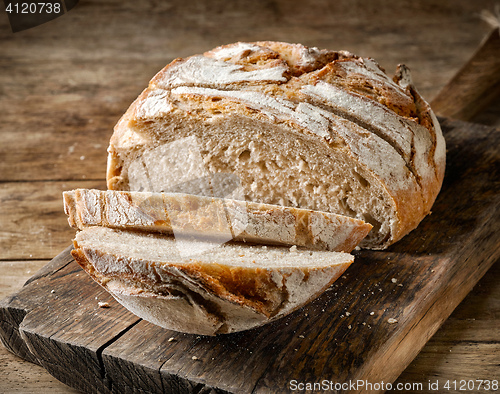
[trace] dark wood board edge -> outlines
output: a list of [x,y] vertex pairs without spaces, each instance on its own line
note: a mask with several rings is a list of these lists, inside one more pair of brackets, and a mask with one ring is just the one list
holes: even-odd
[[85,392],[89,392],[107,394],[111,393],[110,386],[110,382],[106,379],[98,353],[92,351],[83,347],[56,341],[33,332],[27,331],[21,329],[21,336],[27,345],[31,352],[37,356],[40,365],[51,375],[63,383],[75,389]]
[[[113,392],[116,393],[142,392],[147,393],[174,393],[179,394],[183,393],[196,394],[200,393],[223,394],[232,394],[228,391],[222,390],[204,383],[195,381],[179,376],[174,373],[165,373],[160,370],[167,356],[163,349],[170,345],[169,338],[178,338],[184,334],[162,330],[142,320],[134,329],[143,332],[146,338],[151,337],[150,332],[157,340],[155,348],[144,358],[150,361],[141,364],[135,363],[133,359],[133,352],[130,353],[130,358],[117,357],[109,347],[102,354],[104,367],[113,384]],[[183,351],[189,350],[185,348],[181,349],[177,349],[170,352]],[[186,343],[181,341],[180,345],[185,347]],[[192,344],[187,344],[187,348],[192,347]],[[140,373],[136,373],[139,369]]]
[[[470,251],[463,248],[457,255],[461,261],[457,266],[460,271],[466,264],[475,268],[472,275],[463,277],[460,272],[444,273],[446,276],[450,276],[447,287],[439,287],[433,294],[429,293],[428,298],[431,302],[427,302],[421,318],[416,324],[412,324],[408,327],[401,327],[407,332],[394,344],[389,342],[382,348],[378,349],[377,355],[371,358],[370,364],[365,364],[357,379],[374,382],[394,382],[398,377],[408,366],[422,349],[428,341],[444,323],[455,309],[492,266],[500,257],[500,251],[497,247],[497,253],[489,254],[484,252],[494,250],[498,244],[498,240],[491,236],[500,219],[500,214],[496,214],[496,220],[491,220],[487,229],[477,233],[475,237],[471,239],[471,243],[482,241],[483,253],[472,255]],[[362,389],[363,393],[372,391]],[[397,368],[388,368],[388,366],[397,366]],[[485,243],[484,239],[490,241]]]
[[[32,309],[25,317],[19,326],[19,333],[30,351],[37,359],[39,364],[58,380],[76,389],[86,392],[111,393],[111,382],[107,377],[102,361],[101,355],[103,350],[141,320],[124,308],[107,292],[87,275],[69,255],[70,263],[50,275],[29,284],[22,289],[29,294],[33,285],[37,291],[47,293],[47,301]],[[103,308],[99,306],[99,301],[107,303],[109,307]],[[67,249],[68,255],[71,249]]]
[[[29,349],[20,334],[19,327],[22,322],[28,313],[32,310],[36,303],[30,302],[23,303],[15,302],[23,299],[18,295],[24,290],[23,289],[7,297],[0,301],[0,340],[7,349],[14,354],[32,363],[39,364],[38,360]],[[69,264],[73,260],[70,253],[73,247],[69,246],[59,254],[40,270],[23,285],[26,286],[33,282],[51,275],[55,273]]]

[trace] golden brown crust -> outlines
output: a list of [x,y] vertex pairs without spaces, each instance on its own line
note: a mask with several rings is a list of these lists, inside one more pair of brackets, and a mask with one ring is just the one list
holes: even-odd
[[93,226],[100,226],[120,229],[193,236],[199,239],[218,239],[222,242],[233,240],[253,243],[305,247],[310,249],[351,252],[366,236],[373,226],[360,220],[339,215],[295,208],[192,195],[182,194],[111,191],[104,191],[89,189],[78,189],[64,193],[65,208],[70,225],[79,230]]
[[[337,279],[349,266],[353,261],[352,256],[330,252],[321,252],[332,256],[332,264],[316,267],[287,266],[263,267],[248,267],[217,262],[208,263],[194,258],[178,263],[134,258],[127,255],[102,250],[88,245],[88,241],[80,234],[74,242],[75,249],[71,253],[79,265],[97,282],[112,294],[121,303],[139,316],[167,328],[174,329],[179,331],[210,335],[243,330],[267,323],[275,319],[290,313],[319,295]],[[125,233],[107,230],[107,234],[111,233],[118,237]],[[138,242],[146,235],[129,235],[137,238]],[[195,321],[191,322],[188,318],[192,312]],[[99,231],[100,236],[105,235],[106,231]]]

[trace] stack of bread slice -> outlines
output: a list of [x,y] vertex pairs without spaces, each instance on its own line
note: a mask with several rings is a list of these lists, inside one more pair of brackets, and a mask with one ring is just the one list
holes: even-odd
[[64,193],[64,203],[69,223],[78,230],[72,254],[89,275],[107,290],[123,305],[138,316],[160,326],[182,332],[209,335],[239,331],[256,327],[288,314],[323,293],[353,262],[354,257],[348,253],[367,235],[372,226],[359,220],[334,214],[303,209],[184,194],[87,190],[79,189]]

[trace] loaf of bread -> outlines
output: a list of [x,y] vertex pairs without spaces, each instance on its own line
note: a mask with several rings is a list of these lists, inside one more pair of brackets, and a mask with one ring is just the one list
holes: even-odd
[[63,192],[65,210],[70,225],[78,230],[93,226],[108,227],[118,229],[173,234],[177,240],[188,237],[222,243],[233,240],[263,244],[297,246],[313,250],[323,250],[351,252],[369,232],[372,226],[359,220],[334,214],[303,209],[242,201],[173,193],[163,193],[108,191],[81,189]]
[[243,243],[227,243],[212,249],[200,245],[200,241],[193,241],[191,245],[192,254],[180,255],[174,237],[162,234],[149,234],[93,226],[78,232],[72,253],[75,259],[92,278],[106,289],[124,306],[139,317],[162,327],[188,333],[207,335],[236,332],[265,324],[290,313],[324,292],[352,263],[354,257],[346,253],[300,250],[295,247],[255,246]]
[[177,192],[249,201],[335,213],[359,219],[371,224],[374,228],[360,245],[368,248],[383,249],[400,239],[417,226],[430,211],[441,186],[445,167],[445,143],[437,120],[426,101],[416,91],[407,68],[401,65],[391,80],[373,59],[359,57],[344,51],[331,51],[278,42],[256,42],[225,45],[200,55],[175,60],[158,73],[117,124],[108,149],[107,183],[110,190],[160,192]]

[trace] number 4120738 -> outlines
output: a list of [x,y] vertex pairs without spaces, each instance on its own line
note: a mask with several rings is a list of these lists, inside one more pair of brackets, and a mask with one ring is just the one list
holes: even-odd
[[15,4],[9,3],[6,8],[6,13],[27,14],[40,14],[45,13],[49,14],[53,13],[58,14],[62,11],[60,3],[31,2],[24,2],[22,3],[17,3]]
[[476,391],[483,390],[487,391],[491,390],[495,391],[498,390],[498,380],[483,380],[478,379],[474,380],[447,380],[444,384],[443,388],[446,390],[463,391]]

